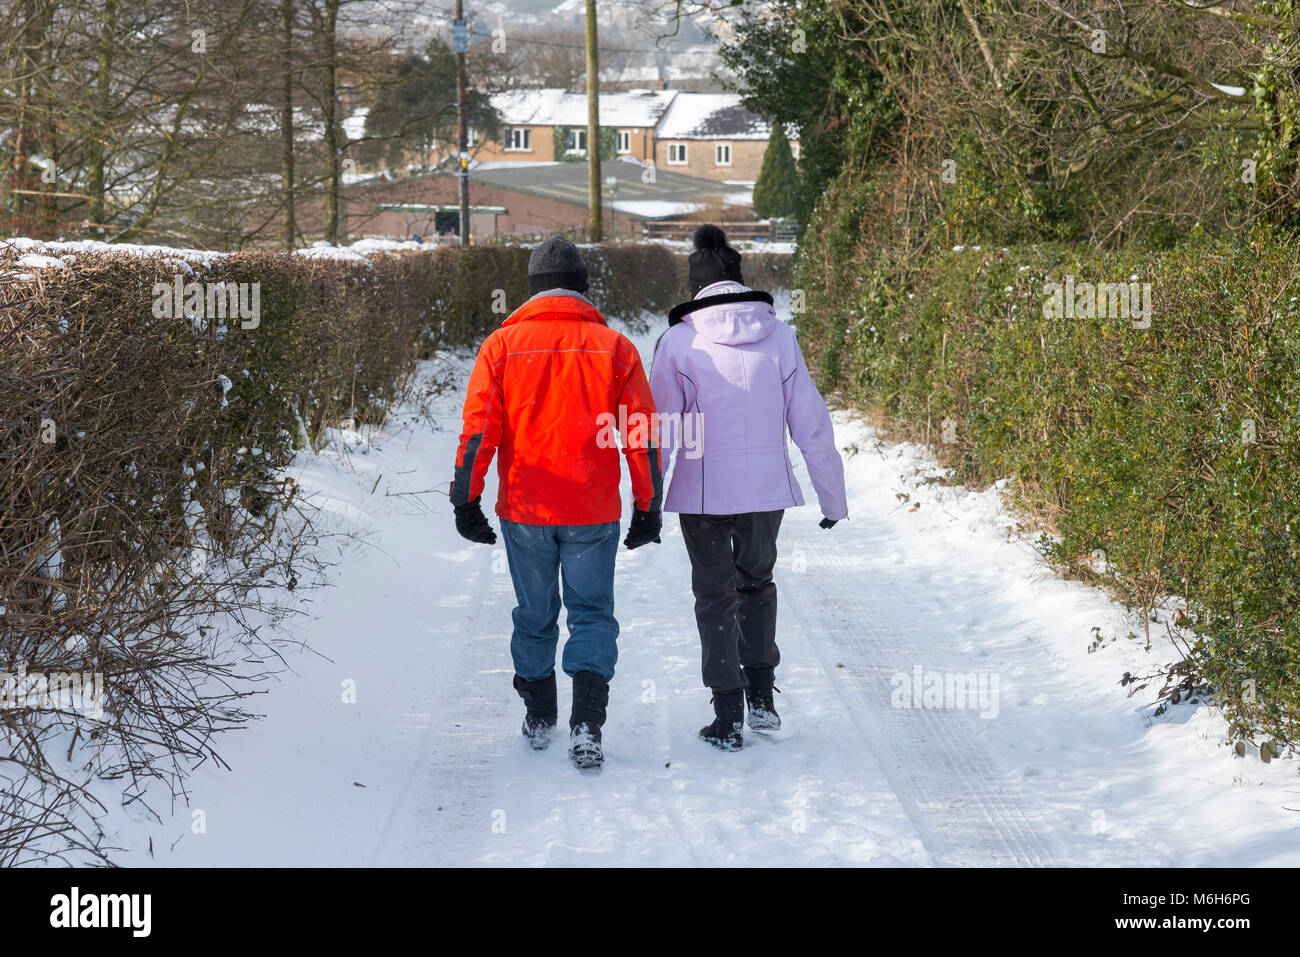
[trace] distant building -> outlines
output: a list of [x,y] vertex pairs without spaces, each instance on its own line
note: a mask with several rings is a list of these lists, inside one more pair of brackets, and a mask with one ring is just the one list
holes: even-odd
[[[654,158],[657,166],[691,175],[733,182],[753,182],[757,180],[767,141],[771,133],[771,124],[743,106],[737,94],[681,93],[675,98],[656,128]],[[791,139],[791,146],[797,153],[798,141]]]
[[[652,161],[661,170],[732,183],[754,183],[771,128],[766,120],[744,107],[738,94],[695,93],[671,90],[640,90],[600,95],[600,126],[615,129],[617,156]],[[475,158],[480,162],[552,162],[586,155],[587,95],[549,88],[511,91],[494,96],[492,102],[503,120],[500,139],[479,144]],[[790,140],[797,156],[798,140]]]
[[[533,165],[511,164],[480,166],[470,172],[471,236],[477,242],[504,236],[531,237],[559,233],[582,234],[589,225],[587,171],[585,163],[541,163]],[[610,236],[641,236],[651,223],[705,216],[717,220],[751,219],[752,209],[727,206],[732,194],[718,181],[658,169],[652,183],[644,182],[640,164],[610,159],[601,164],[605,229]],[[431,238],[457,230],[457,177],[443,171],[398,180],[357,184],[346,192],[347,220],[354,235]]]
[[722,65],[718,57],[716,45],[695,45],[671,51],[624,52],[601,58],[601,90],[620,90],[640,88],[687,90],[706,90],[717,89],[715,75]]

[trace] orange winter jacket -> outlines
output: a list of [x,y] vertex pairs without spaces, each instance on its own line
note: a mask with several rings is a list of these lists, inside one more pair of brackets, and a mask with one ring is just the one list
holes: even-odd
[[450,497],[453,505],[463,504],[481,495],[489,463],[499,448],[497,514],[508,521],[541,525],[579,525],[612,522],[621,519],[619,451],[614,436],[619,434],[631,476],[636,508],[660,509],[663,483],[652,428],[654,405],[639,355],[631,341],[606,325],[603,315],[583,296],[563,290],[551,290],[530,298],[482,343],[469,381]]

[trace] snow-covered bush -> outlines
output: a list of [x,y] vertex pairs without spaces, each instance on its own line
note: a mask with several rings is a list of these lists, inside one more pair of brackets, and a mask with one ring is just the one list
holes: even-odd
[[[1179,639],[1186,643],[1186,659],[1167,671],[1166,693],[1174,700],[1209,685],[1232,721],[1233,736],[1294,745],[1300,712],[1300,500],[1294,480],[1300,468],[1300,290],[1292,245],[1278,239],[1214,240],[1192,237],[1172,249],[1101,253],[1083,246],[954,247],[921,258],[901,255],[877,237],[834,258],[806,236],[797,282],[810,290],[807,313],[800,319],[800,336],[824,384],[850,403],[869,408],[896,433],[929,442],[961,481],[979,483],[1014,476],[1015,496],[1049,533],[1043,544],[1051,557],[1084,577],[1096,578],[1088,559],[1101,549],[1106,559],[1105,583],[1143,610],[1171,594],[1186,600]],[[1054,285],[1067,282],[1118,287],[1150,286],[1150,316],[1079,307],[1064,314],[1052,305]],[[815,228],[837,232],[830,209]]]
[[[244,724],[257,660],[274,667],[273,626],[284,610],[265,606],[261,595],[284,595],[312,563],[307,526],[295,512],[292,483],[281,484],[277,468],[291,459],[295,436],[314,436],[339,417],[378,422],[413,364],[427,325],[432,264],[427,257],[378,257],[359,263],[260,253],[191,257],[176,252],[33,251],[18,247],[0,254],[0,409],[4,410],[0,457],[0,726],[0,864],[52,855],[74,861],[103,854],[86,775],[120,779],[128,799],[139,800],[151,779],[177,786],[189,767],[217,757],[215,732]],[[48,675],[94,676],[94,708],[74,707],[41,694]],[[242,286],[257,288],[257,315],[214,315],[204,294]],[[196,291],[191,315],[173,305],[189,299],[184,290]]]

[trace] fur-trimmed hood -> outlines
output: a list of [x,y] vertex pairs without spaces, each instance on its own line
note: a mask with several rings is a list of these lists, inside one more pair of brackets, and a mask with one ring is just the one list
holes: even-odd
[[709,293],[712,287],[707,287],[697,298],[674,307],[669,313],[669,328],[686,321],[700,334],[713,342],[724,344],[734,344],[758,342],[770,335],[777,322],[772,296],[766,292],[744,288],[732,283],[719,283],[713,285],[735,291]]

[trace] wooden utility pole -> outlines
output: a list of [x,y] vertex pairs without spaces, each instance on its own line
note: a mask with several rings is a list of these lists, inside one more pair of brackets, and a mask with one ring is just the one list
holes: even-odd
[[468,48],[468,26],[464,19],[463,0],[456,0],[456,12],[453,27],[453,49],[457,57],[458,160],[457,170],[459,193],[459,228],[461,245],[468,245],[470,240],[469,230],[468,155],[468,131],[466,93],[466,52]]
[[588,112],[587,143],[589,174],[589,203],[591,230],[590,241],[599,243],[603,237],[599,136],[599,99],[596,0],[586,0],[586,55]]

